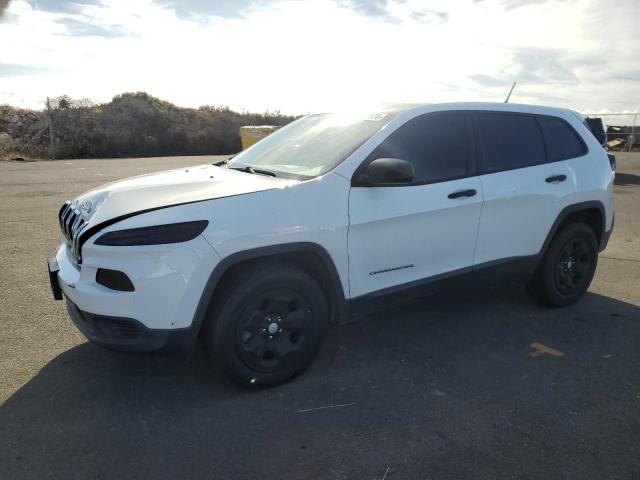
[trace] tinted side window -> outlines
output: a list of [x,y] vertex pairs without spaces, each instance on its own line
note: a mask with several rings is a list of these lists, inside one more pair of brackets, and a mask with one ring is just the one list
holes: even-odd
[[545,148],[541,132],[534,116],[527,115],[504,113],[482,112],[476,114],[476,122],[483,150],[483,164],[482,173],[489,173],[526,167],[546,163]]
[[549,161],[557,161],[582,156],[586,151],[585,146],[573,128],[566,122],[556,117],[544,116],[539,116],[538,119],[544,135],[546,144]]
[[468,160],[469,156],[465,115],[462,113],[447,112],[429,114],[414,118],[394,132],[369,155],[368,161],[386,157],[398,158],[412,163],[415,170],[414,183],[432,183],[465,177],[468,172]]

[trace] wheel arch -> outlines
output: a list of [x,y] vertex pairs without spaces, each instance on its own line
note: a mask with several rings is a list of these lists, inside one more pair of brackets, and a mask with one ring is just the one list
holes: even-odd
[[193,319],[191,328],[194,334],[194,341],[200,331],[215,296],[224,279],[240,268],[250,267],[263,262],[281,261],[285,263],[296,265],[314,277],[318,282],[328,300],[330,312],[330,321],[335,324],[341,319],[347,318],[349,309],[340,278],[334,263],[326,249],[318,244],[310,242],[297,242],[256,248],[234,253],[223,259],[217,264],[210,276],[204,288]]
[[542,259],[546,252],[551,241],[559,230],[566,225],[576,221],[580,221],[587,224],[593,229],[597,242],[600,251],[602,251],[606,245],[606,215],[604,206],[601,201],[593,201],[581,202],[567,206],[559,213],[551,228],[539,253],[539,258]]

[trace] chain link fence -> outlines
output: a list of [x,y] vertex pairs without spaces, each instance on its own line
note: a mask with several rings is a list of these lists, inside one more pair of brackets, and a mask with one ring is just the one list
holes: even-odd
[[625,151],[640,151],[640,129],[638,123],[640,116],[639,112],[632,112],[628,113],[584,113],[585,118],[601,118],[603,122],[607,136],[607,146],[610,150]]

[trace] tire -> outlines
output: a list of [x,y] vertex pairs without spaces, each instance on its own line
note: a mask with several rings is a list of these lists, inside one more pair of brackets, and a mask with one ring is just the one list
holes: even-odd
[[529,286],[529,292],[538,300],[550,306],[561,307],[571,305],[580,299],[588,289],[594,276],[597,264],[598,252],[596,237],[591,227],[583,223],[576,222],[568,225],[559,230],[551,242]]
[[263,264],[254,268],[241,271],[228,279],[216,296],[219,300],[214,304],[203,333],[203,343],[211,360],[222,365],[226,374],[239,385],[248,388],[259,388],[283,383],[302,371],[314,360],[325,337],[328,324],[329,312],[325,295],[316,281],[308,274],[293,266],[278,264]]

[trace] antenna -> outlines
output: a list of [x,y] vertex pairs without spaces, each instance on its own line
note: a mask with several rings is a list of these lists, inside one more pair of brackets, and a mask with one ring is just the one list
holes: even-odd
[[515,87],[516,83],[515,81],[514,81],[512,86],[504,102],[504,103],[508,103],[508,102],[513,91]]

